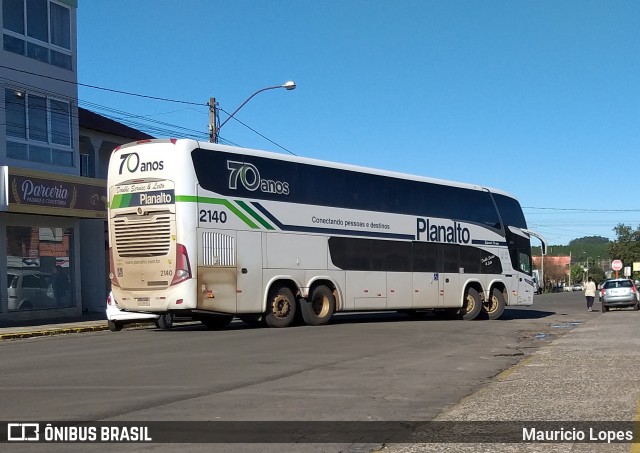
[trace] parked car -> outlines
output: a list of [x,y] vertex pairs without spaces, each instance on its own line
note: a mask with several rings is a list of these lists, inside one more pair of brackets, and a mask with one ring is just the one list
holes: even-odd
[[31,269],[8,269],[7,276],[8,306],[8,310],[12,311],[19,310],[48,309],[55,308],[56,303],[53,291],[51,287],[51,274]]
[[581,291],[583,290],[582,285],[578,284],[575,284],[571,287],[572,291]]
[[127,324],[145,322],[154,322],[158,328],[167,329],[172,327],[174,319],[173,314],[164,314],[160,315],[144,313],[131,312],[120,310],[114,297],[112,292],[110,292],[107,298],[107,307],[106,312],[109,330],[114,331],[118,331],[122,330],[123,326]]
[[625,278],[613,279],[605,281],[600,292],[600,301],[602,305],[602,313],[606,312],[613,307],[619,308],[628,307],[632,307],[636,311],[640,309],[640,299],[638,295],[638,291],[632,280]]

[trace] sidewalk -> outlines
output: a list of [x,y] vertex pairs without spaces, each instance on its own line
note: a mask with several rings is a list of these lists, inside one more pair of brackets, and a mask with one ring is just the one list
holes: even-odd
[[81,316],[49,319],[41,320],[15,321],[0,321],[0,341],[5,340],[72,333],[106,330],[108,330],[106,317],[104,313],[91,313]]
[[[612,426],[628,427],[627,422],[640,422],[640,313],[626,310],[606,313],[569,332],[511,368],[501,373],[489,384],[442,412],[435,420],[447,422],[470,421],[494,421],[496,425],[502,424],[507,429],[515,425],[507,422],[529,422],[546,421],[559,422],[551,429],[570,429],[571,422],[586,422],[583,426],[598,425],[599,421],[614,422]],[[548,443],[425,443],[388,445],[383,451],[387,453],[440,452],[625,452],[640,453],[640,433],[636,430],[634,443],[594,443],[580,442]],[[461,439],[472,440],[472,433],[462,433]]]

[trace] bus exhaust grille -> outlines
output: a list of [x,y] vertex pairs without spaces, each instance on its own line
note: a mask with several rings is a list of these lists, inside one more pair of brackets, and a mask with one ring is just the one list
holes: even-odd
[[163,216],[141,217],[132,217],[114,218],[113,223],[116,249],[119,256],[124,257],[142,257],[163,256],[169,253],[171,242],[171,216],[165,215]]

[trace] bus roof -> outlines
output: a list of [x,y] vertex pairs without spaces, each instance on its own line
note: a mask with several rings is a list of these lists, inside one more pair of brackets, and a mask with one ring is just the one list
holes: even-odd
[[207,150],[217,150],[237,154],[245,154],[286,161],[314,165],[377,175],[396,178],[406,179],[474,190],[487,190],[495,194],[499,194],[513,199],[517,199],[511,194],[502,190],[490,187],[467,183],[398,172],[329,161],[324,160],[284,154],[276,152],[231,146],[214,143],[197,141],[192,139],[159,139],[143,140],[122,145],[115,149],[114,152],[136,145],[164,143],[171,143],[175,145],[181,145],[187,148],[199,148]]

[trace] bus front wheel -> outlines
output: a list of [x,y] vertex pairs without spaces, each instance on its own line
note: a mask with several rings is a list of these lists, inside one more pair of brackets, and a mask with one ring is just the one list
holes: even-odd
[[461,315],[464,320],[472,320],[478,317],[482,309],[482,304],[479,293],[473,288],[468,288],[465,296],[464,305],[461,310]]
[[303,319],[306,324],[317,326],[327,324],[331,319],[335,311],[336,302],[332,291],[328,287],[321,285],[315,288],[309,298],[305,300],[301,300],[300,305]]
[[269,327],[287,327],[294,321],[297,307],[295,298],[291,290],[287,286],[282,286],[271,290],[267,303],[267,309],[264,316],[265,322]]
[[159,316],[159,318],[155,321],[155,325],[159,328],[165,330],[172,328],[173,324],[174,318],[173,314],[169,313],[165,314],[163,314]]
[[124,326],[120,323],[110,320],[108,320],[108,327],[110,331],[114,332],[121,331],[123,327]]
[[502,315],[505,309],[506,302],[504,296],[502,292],[495,288],[494,288],[491,296],[488,301],[484,304],[484,308],[490,320],[499,319]]

